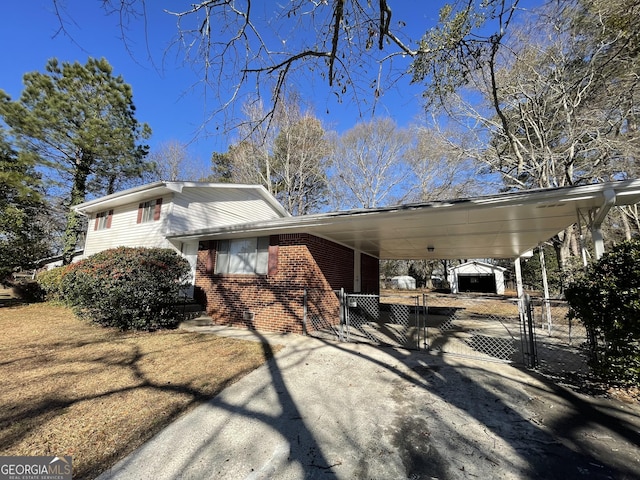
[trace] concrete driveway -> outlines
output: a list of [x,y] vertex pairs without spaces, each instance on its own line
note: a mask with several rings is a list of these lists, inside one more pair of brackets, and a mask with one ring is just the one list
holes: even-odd
[[101,475],[99,479],[345,479],[633,479],[640,478],[640,405],[581,396],[561,387],[546,383],[534,374],[506,365],[452,357],[437,357],[426,353],[356,344],[333,343],[295,335],[263,335],[256,332],[216,327],[199,327],[204,331],[261,341],[268,352],[273,344],[286,345],[275,358],[228,388],[211,401],[186,414],[132,454]]

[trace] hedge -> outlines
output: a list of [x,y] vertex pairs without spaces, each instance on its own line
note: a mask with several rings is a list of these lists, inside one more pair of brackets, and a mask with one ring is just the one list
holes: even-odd
[[581,320],[589,333],[592,357],[591,365],[595,372],[605,380],[625,384],[640,384],[640,240],[635,240],[622,243],[607,253],[597,262],[593,264],[567,288],[565,294],[570,306],[569,316]]
[[65,267],[60,276],[59,290],[64,301],[72,307],[77,314],[85,316],[104,326],[116,327],[125,330],[151,330],[176,327],[180,320],[174,307],[179,302],[181,290],[186,286],[185,281],[190,271],[189,263],[172,249],[119,247],[115,249],[105,250],[77,263]]

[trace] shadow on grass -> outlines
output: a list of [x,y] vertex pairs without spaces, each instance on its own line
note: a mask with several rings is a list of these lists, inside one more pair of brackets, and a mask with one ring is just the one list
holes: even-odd
[[[11,347],[15,358],[0,363],[5,372],[20,371],[23,378],[5,378],[4,386],[24,391],[6,395],[0,413],[0,443],[2,454],[62,454],[57,449],[64,444],[64,439],[54,437],[52,432],[41,429],[67,413],[75,406],[87,405],[91,402],[100,404],[96,408],[107,408],[116,399],[138,392],[151,391],[172,396],[177,400],[161,404],[164,408],[149,418],[143,429],[132,428],[121,436],[127,440],[114,444],[104,445],[98,440],[99,430],[79,434],[97,435],[95,448],[107,447],[104,451],[84,457],[83,461],[74,463],[74,479],[93,478],[165,427],[186,411],[207,401],[256,367],[238,366],[232,375],[216,378],[201,388],[187,379],[184,383],[164,381],[155,371],[152,377],[145,370],[144,360],[155,355],[171,356],[171,351],[161,346],[150,348],[147,343],[144,353],[134,341],[136,336],[149,334],[106,334],[107,338],[88,339],[79,341],[59,340],[40,345],[36,340],[22,344],[23,352],[16,346],[0,345],[7,356]],[[117,372],[125,381],[119,382],[111,376],[115,384],[96,384],[94,392],[87,392],[87,386],[76,391],[75,378],[80,382],[88,377],[99,376],[106,372]],[[180,348],[211,347],[211,337],[194,334],[184,334],[194,336],[192,340],[179,342]],[[17,452],[14,448],[34,433],[39,436],[35,441],[19,448],[29,448],[28,452]],[[95,425],[98,429],[103,427],[108,430],[118,427],[126,418],[114,418],[114,425]],[[33,383],[41,383],[42,389],[27,390]],[[268,361],[274,351],[262,351]],[[79,435],[69,427],[68,435]],[[95,331],[100,333],[100,327],[95,326]]]

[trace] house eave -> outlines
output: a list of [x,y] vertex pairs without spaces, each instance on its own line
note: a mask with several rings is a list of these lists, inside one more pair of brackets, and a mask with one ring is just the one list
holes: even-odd
[[325,238],[380,259],[405,259],[516,258],[531,250],[576,222],[579,212],[590,212],[602,206],[604,191],[614,191],[617,205],[640,203],[640,179],[579,186],[526,191],[480,197],[369,209],[364,209],[282,218],[215,228],[171,233],[168,238],[180,241],[194,241],[294,233],[306,233]]
[[261,185],[228,184],[220,183],[196,182],[175,182],[160,181],[133,188],[118,192],[82,203],[71,208],[82,215],[90,215],[94,213],[118,207],[124,205],[148,200],[169,194],[182,192],[186,188],[212,188],[221,189],[252,190],[276,212],[282,217],[291,216],[278,201]]

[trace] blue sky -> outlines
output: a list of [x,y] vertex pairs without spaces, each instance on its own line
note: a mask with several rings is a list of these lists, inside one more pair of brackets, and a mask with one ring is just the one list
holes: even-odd
[[[117,16],[105,16],[98,0],[66,0],[65,27],[69,35],[55,33],[60,26],[51,0],[31,0],[27,2],[9,1],[3,7],[3,26],[0,30],[0,41],[3,46],[0,76],[0,87],[14,99],[18,98],[22,89],[22,75],[30,71],[43,71],[48,59],[55,57],[62,61],[86,63],[87,57],[105,57],[114,68],[114,73],[121,75],[132,87],[139,120],[148,123],[154,132],[150,144],[152,149],[164,141],[177,140],[189,144],[190,154],[201,162],[204,169],[208,169],[210,156],[213,151],[224,152],[235,137],[215,129],[220,120],[215,118],[207,124],[207,132],[198,133],[203,124],[219,106],[219,101],[199,83],[200,76],[179,52],[166,50],[177,32],[175,19],[163,12],[162,7],[177,3],[166,0],[147,1],[147,21],[146,42],[143,22],[133,20],[127,32],[128,43],[123,42]],[[358,106],[352,102],[338,103],[319,77],[315,76],[312,84],[304,81],[297,85],[306,100],[313,104],[315,114],[331,129],[343,131],[351,127],[361,119]],[[419,99],[421,88],[404,81],[384,93],[376,108],[376,114],[392,116],[400,126],[411,124],[421,112]],[[436,21],[438,8],[443,2],[423,2],[431,7],[415,8],[415,3],[400,1],[394,11],[394,19],[403,19],[407,24],[406,31],[416,39]],[[364,104],[364,115],[371,115]]]

